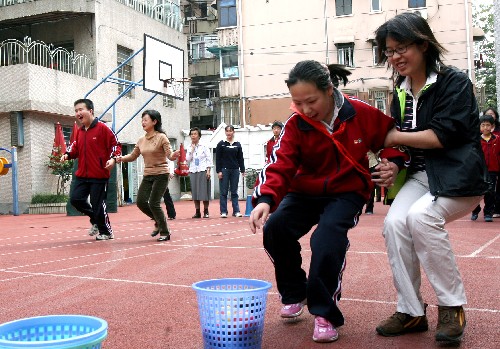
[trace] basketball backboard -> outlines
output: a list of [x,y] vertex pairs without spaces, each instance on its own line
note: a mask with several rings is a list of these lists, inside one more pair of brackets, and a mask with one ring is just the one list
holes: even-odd
[[[144,79],[143,84],[143,90],[164,95],[183,100],[187,97],[188,89],[184,85],[190,83],[184,77],[184,50],[162,41],[144,33],[144,48],[143,75]],[[171,82],[175,81],[180,81],[184,81],[180,89]]]

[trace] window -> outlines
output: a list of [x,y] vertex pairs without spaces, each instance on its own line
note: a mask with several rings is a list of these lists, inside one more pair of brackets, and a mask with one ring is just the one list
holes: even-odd
[[335,0],[336,12],[336,16],[352,15],[352,0]]
[[238,51],[234,50],[230,51],[221,53],[221,77],[224,78],[228,78],[237,77],[239,76],[238,67]]
[[354,67],[354,60],[353,56],[354,52],[354,43],[349,43],[345,44],[337,44],[338,53],[337,54],[338,64],[342,64],[348,67]]
[[373,65],[376,66],[381,66],[383,63],[379,61],[378,52],[378,46],[374,44],[372,48],[373,60]]
[[358,90],[342,89],[341,90],[342,92],[347,95],[351,97],[354,97],[358,98]]
[[386,108],[387,104],[387,91],[381,90],[373,90],[371,91],[370,92],[370,101],[373,102],[373,106],[375,107],[384,113],[388,113]]
[[381,7],[381,1],[383,0],[371,0],[371,12],[380,12],[382,10]]
[[165,96],[164,94],[163,99],[163,106],[169,108],[176,108],[175,98],[174,100],[174,98],[170,96]]
[[236,1],[237,0],[218,0],[217,3],[218,7],[219,27],[225,27],[236,26],[237,24]]
[[190,47],[191,59],[213,58],[215,56],[207,50],[207,48],[217,46],[218,44],[218,40],[217,35],[207,35],[205,36],[191,36],[190,41]]
[[240,101],[237,99],[220,99],[220,109],[221,121],[228,125],[240,125]]
[[73,128],[74,127],[66,126],[62,126],[63,135],[64,135],[65,142],[67,146],[70,145],[69,143],[71,135]]
[[[118,71],[118,78],[130,81],[132,81],[132,60],[121,67]],[[128,59],[132,55],[133,51],[118,45],[117,50],[117,64],[120,65]],[[118,84],[118,94],[120,94],[124,91],[126,87],[125,83],[121,83],[123,84]],[[124,96],[132,98],[132,91],[130,91]]]
[[411,8],[419,8],[426,7],[426,1],[424,0],[409,0],[408,3],[408,7]]

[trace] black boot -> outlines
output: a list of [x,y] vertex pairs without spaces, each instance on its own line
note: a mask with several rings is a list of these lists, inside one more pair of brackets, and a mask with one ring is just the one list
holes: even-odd
[[201,218],[201,214],[200,209],[196,209],[196,212],[194,216],[191,217],[193,218]]

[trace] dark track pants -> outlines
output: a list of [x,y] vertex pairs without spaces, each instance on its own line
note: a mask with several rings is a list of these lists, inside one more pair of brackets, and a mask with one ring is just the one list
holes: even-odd
[[[75,183],[70,200],[71,204],[80,212],[88,216],[91,224],[97,224],[100,234],[111,234],[113,233],[106,208],[106,200],[108,180],[100,180],[75,177]],[[90,194],[90,205],[88,199]]]
[[[358,223],[358,217],[366,200],[354,193],[345,194],[334,197],[312,197],[291,193],[285,196],[278,208],[270,217],[264,227],[264,246],[274,264],[278,290],[284,304],[298,303],[307,298],[308,308],[311,314],[326,318],[335,326],[340,326],[344,324],[344,318],[337,305],[341,295],[342,274],[345,268],[345,258],[349,243],[346,233]],[[301,237],[308,233],[315,224],[318,224],[311,236],[310,243],[312,253],[308,279],[302,267],[301,247],[298,241]]]

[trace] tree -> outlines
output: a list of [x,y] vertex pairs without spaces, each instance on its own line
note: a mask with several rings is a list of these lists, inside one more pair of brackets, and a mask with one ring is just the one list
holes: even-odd
[[72,173],[73,167],[73,160],[70,160],[63,162],[60,161],[61,156],[60,151],[57,151],[48,156],[49,160],[46,165],[52,170],[52,174],[58,176],[57,191],[57,195],[64,195],[66,188],[66,183],[70,181]]
[[483,110],[490,106],[497,106],[496,81],[496,70],[495,53],[494,32],[495,26],[493,5],[486,5],[482,4],[477,6],[473,4],[473,25],[480,28],[485,32],[485,38],[481,41],[475,43],[475,62],[476,86],[484,90],[484,99],[480,103],[479,107]]

